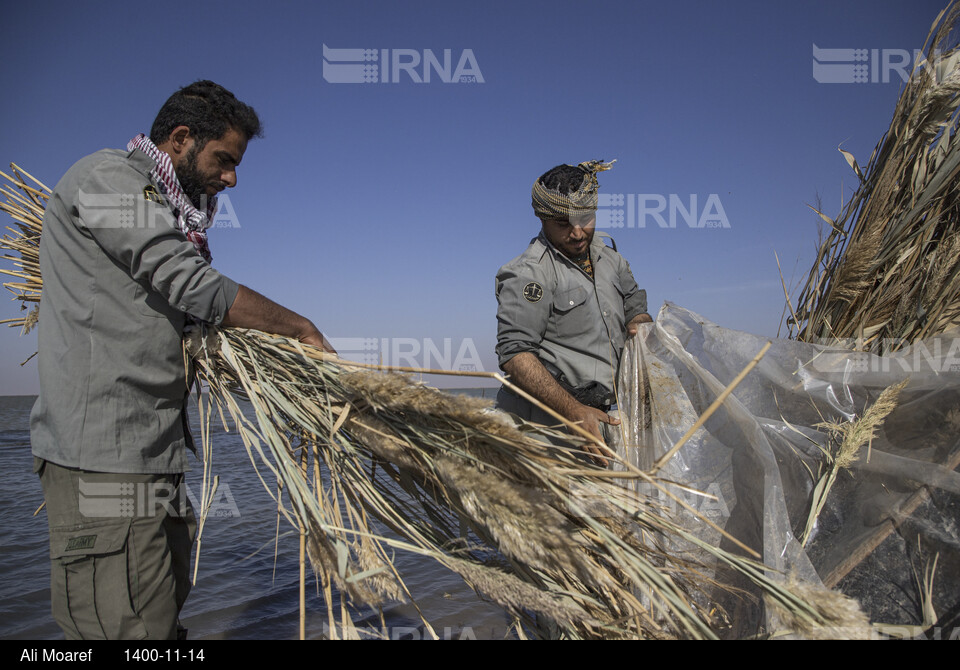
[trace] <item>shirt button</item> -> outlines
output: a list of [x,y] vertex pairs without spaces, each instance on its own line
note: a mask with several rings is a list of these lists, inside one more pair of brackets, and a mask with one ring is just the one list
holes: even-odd
[[574,301],[570,301],[569,304],[569,305],[573,306],[571,305],[574,305]]

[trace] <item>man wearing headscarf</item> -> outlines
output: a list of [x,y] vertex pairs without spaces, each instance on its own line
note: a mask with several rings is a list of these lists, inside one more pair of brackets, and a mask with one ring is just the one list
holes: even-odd
[[[502,267],[497,274],[498,324],[497,352],[500,368],[524,391],[602,441],[601,424],[616,425],[620,422],[607,412],[616,404],[615,379],[625,338],[636,333],[640,323],[653,321],[647,312],[646,294],[637,284],[626,260],[613,248],[607,246],[595,232],[598,182],[596,173],[610,169],[613,162],[591,161],[574,166],[561,164],[542,175],[532,187],[532,203],[535,215],[540,219],[541,229],[524,253]],[[556,425],[557,420],[504,385],[498,393],[497,406],[532,422]],[[585,447],[599,463],[606,465],[605,453],[598,444]]]
[[160,110],[148,135],[137,134],[124,150],[106,149],[79,160],[55,186],[44,214],[39,253],[44,295],[39,308],[39,396],[30,417],[34,467],[43,488],[50,535],[52,613],[67,639],[176,639],[185,635],[178,617],[191,586],[190,557],[196,531],[195,516],[187,498],[184,476],[193,444],[186,412],[192,365],[183,358],[182,339],[189,322],[252,328],[290,337],[332,352],[328,341],[312,322],[213,269],[207,234],[216,210],[216,194],[237,184],[237,170],[250,140],[261,135],[261,123],[255,111],[214,81],[198,81],[173,93]]

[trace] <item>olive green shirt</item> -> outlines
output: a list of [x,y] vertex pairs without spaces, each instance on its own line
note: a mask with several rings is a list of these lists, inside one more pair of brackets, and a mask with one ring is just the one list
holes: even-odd
[[216,271],[201,257],[179,229],[169,203],[159,195],[150,175],[155,162],[140,151],[103,150],[82,159],[65,174],[52,193],[44,215],[40,249],[43,290],[38,322],[40,394],[30,418],[33,455],[63,466],[103,472],[160,473],[183,472],[187,466],[185,446],[190,445],[186,423],[187,373],[181,343],[187,317],[219,325],[237,295],[239,285]]
[[546,364],[563,373],[572,386],[581,386],[596,380],[612,391],[626,334],[626,324],[635,317],[647,311],[646,292],[638,287],[627,261],[617,252],[603,243],[601,234],[595,235],[590,247],[594,278],[590,278],[579,266],[556,249],[541,233],[520,256],[501,268],[496,279],[498,330],[497,351],[500,367],[517,354],[530,351]]

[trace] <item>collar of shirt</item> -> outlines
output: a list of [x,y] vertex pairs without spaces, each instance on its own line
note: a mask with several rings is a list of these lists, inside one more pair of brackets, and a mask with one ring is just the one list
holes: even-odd
[[[595,268],[596,265],[606,252],[611,250],[603,241],[603,237],[610,237],[604,233],[599,234],[595,233],[590,246],[590,254]],[[544,249],[543,253],[551,252],[555,257],[579,269],[578,264],[566,256],[561,252],[550,242],[542,231],[531,242],[539,242],[543,245]]]

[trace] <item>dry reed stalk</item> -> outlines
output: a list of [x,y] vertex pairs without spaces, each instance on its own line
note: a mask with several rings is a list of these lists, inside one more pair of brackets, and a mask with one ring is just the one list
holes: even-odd
[[836,592],[812,586],[791,578],[788,582],[789,588],[807,601],[815,604],[822,612],[829,613],[831,624],[827,625],[813,624],[806,620],[797,619],[793,611],[783,608],[780,603],[767,602],[782,622],[784,629],[798,632],[806,639],[870,639],[874,629],[869,620],[852,601]]
[[[347,592],[360,575],[380,574],[375,567],[362,565],[353,538],[377,536],[376,546],[401,548],[429,556],[463,576],[476,590],[523,620],[531,611],[555,621],[568,637],[713,637],[711,618],[696,605],[696,596],[709,586],[707,564],[665,553],[647,539],[662,534],[682,538],[712,559],[729,564],[787,607],[796,608],[801,600],[769,579],[760,565],[704,545],[672,523],[658,508],[611,481],[606,470],[591,467],[571,451],[537,439],[470,400],[453,398],[392,373],[348,372],[352,364],[318,355],[295,343],[253,332],[220,331],[218,347],[208,343],[198,365],[201,377],[214,387],[231,378],[242,387],[260,415],[272,423],[248,434],[245,443],[266,445],[279,462],[291,452],[280,427],[296,423],[297,429],[326,437],[318,444],[333,481],[341,488],[340,508],[307,509],[316,543],[336,547],[337,568],[319,552],[315,563]],[[361,509],[388,526],[401,540],[387,537],[361,522]],[[286,481],[293,508],[314,495],[294,495],[296,480]],[[362,597],[384,596],[389,579],[366,590]],[[816,623],[823,612],[807,607],[803,619]],[[270,380],[280,371],[295,372],[296,380]],[[325,399],[327,410],[310,397],[314,393]],[[244,417],[233,417],[243,432]],[[380,480],[369,475],[382,472],[388,476]],[[640,475],[618,473],[619,480]],[[397,498],[397,486],[407,495]]]
[[[957,44],[960,5],[951,1],[934,21],[923,48],[925,58],[918,63],[902,91],[889,126],[863,170],[850,153],[840,150],[857,177],[860,184],[835,221],[818,211],[829,226],[788,323],[791,336],[799,340],[845,346],[882,355],[960,327],[960,159],[960,49]],[[801,542],[806,545],[836,477],[857,455],[889,412],[903,383],[887,389],[858,422],[826,425],[828,445],[815,475],[809,514]],[[874,531],[823,579],[831,587],[876,549],[900,522],[892,516]],[[896,517],[909,516],[927,493],[923,488],[910,497]]]
[[906,379],[885,389],[873,404],[866,408],[859,419],[842,423],[832,422],[818,424],[818,428],[825,428],[828,436],[826,448],[817,444],[825,460],[820,464],[823,469],[815,478],[816,482],[812,493],[810,509],[804,531],[800,539],[801,545],[806,546],[838,475],[843,470],[849,469],[859,458],[861,449],[865,446],[869,449],[873,439],[886,418],[896,407],[899,395],[910,379]]
[[[443,394],[394,372],[371,371],[290,340],[252,331],[208,328],[191,333],[184,345],[210,404],[201,412],[207,426],[215,406],[225,426],[229,418],[268,492],[279,482],[278,511],[296,528],[304,528],[307,554],[323,586],[332,635],[358,637],[349,604],[374,606],[411,597],[393,561],[396,550],[428,557],[463,577],[476,591],[528,625],[518,635],[536,634],[535,616],[550,618],[567,638],[713,638],[716,622],[704,597],[718,586],[710,577],[717,562],[744,576],[779,607],[788,611],[798,627],[822,627],[837,623],[830,611],[804,599],[761,564],[710,546],[670,518],[658,501],[645,499],[618,483],[637,478],[667,491],[656,478],[623,463],[624,471],[612,473],[586,461],[578,426],[568,425],[571,434],[512,420],[490,410],[486,402]],[[0,238],[0,245],[30,259],[37,249],[42,195],[20,178],[20,188],[29,194],[11,206],[19,220],[30,220],[29,235]],[[23,263],[32,291],[17,293],[22,303],[40,299],[39,265]],[[683,556],[663,550],[658,537],[691,548]],[[341,591],[338,634],[332,601],[332,585]],[[203,429],[204,459],[209,464],[209,430]],[[710,523],[684,504],[683,513]],[[426,631],[437,636],[423,616]]]
[[791,335],[802,341],[858,340],[858,347],[869,347],[882,354],[960,324],[960,191],[956,187],[960,174],[960,113],[960,52],[954,42],[960,7],[952,3],[936,18],[924,47],[926,59],[915,68],[898,101],[890,127],[873,152],[864,170],[847,151],[840,150],[859,178],[859,187],[835,221],[817,211],[830,225],[789,321]]
[[43,212],[51,190],[17,165],[10,164],[12,176],[0,171],[0,175],[10,183],[0,186],[0,192],[7,200],[0,203],[0,210],[10,215],[15,220],[15,228],[7,227],[9,234],[4,236],[2,248],[17,255],[5,255],[1,258],[11,261],[16,270],[0,268],[0,272],[23,281],[6,282],[2,285],[13,293],[21,305],[21,310],[26,311],[29,303],[35,306],[25,316],[0,321],[14,327],[20,327],[22,333],[29,332],[37,322],[38,306],[42,290],[42,283],[39,267],[39,241]]
[[[303,640],[306,639],[306,602],[305,587],[306,565],[306,530],[302,522],[300,523],[299,546],[299,588],[298,592],[299,600],[299,639]],[[308,475],[308,462],[306,445],[301,445],[301,455],[300,462],[302,475],[306,479]]]

